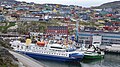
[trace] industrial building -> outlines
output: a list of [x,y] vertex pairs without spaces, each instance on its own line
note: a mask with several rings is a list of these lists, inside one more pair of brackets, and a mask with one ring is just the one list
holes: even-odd
[[87,44],[91,44],[93,39],[93,36],[97,35],[102,37],[102,39],[101,42],[102,40],[101,45],[109,45],[113,44],[120,45],[120,33],[117,33],[113,32],[115,33],[111,32],[79,32],[78,35],[78,42],[82,44],[84,43]]

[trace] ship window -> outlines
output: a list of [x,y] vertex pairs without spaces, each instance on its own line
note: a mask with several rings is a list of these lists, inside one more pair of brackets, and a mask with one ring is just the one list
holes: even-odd
[[16,47],[19,48],[19,45]]
[[62,47],[57,47],[51,46],[51,48],[63,49]]
[[23,49],[23,47],[20,48]]
[[94,44],[99,44],[101,42],[94,42]]

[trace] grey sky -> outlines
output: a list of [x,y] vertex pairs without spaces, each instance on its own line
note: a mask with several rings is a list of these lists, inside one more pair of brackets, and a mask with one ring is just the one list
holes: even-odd
[[42,4],[45,3],[51,3],[60,4],[73,5],[77,5],[87,7],[94,6],[98,6],[104,3],[115,1],[120,1],[120,0],[18,0],[16,1],[20,1],[33,2]]

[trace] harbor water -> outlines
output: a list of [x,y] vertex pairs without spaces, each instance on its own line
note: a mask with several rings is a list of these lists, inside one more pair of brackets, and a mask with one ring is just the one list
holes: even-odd
[[118,54],[107,54],[104,56],[104,59],[95,60],[97,59],[91,60],[84,60],[79,63],[73,63],[63,62],[59,62],[47,60],[42,60],[38,59],[40,60],[36,59],[39,61],[46,65],[46,66],[51,67],[120,67],[120,55]]

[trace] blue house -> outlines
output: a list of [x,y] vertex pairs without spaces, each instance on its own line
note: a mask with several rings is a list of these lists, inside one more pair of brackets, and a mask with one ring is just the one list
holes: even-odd
[[0,15],[0,22],[7,20],[5,19],[4,15]]

